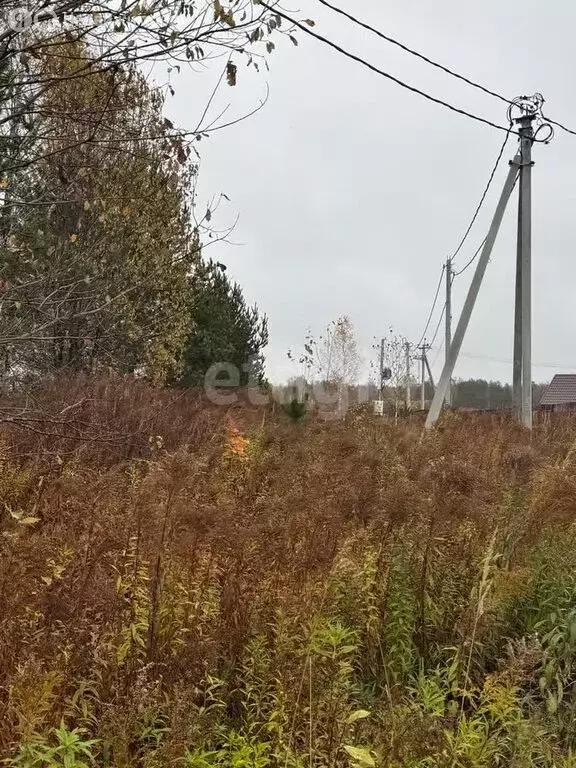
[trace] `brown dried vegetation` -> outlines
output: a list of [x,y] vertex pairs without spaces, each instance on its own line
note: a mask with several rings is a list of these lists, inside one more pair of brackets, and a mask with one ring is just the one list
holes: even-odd
[[15,766],[236,766],[247,768],[345,766],[573,766],[576,672],[576,555],[574,548],[576,501],[576,422],[567,417],[538,424],[532,438],[504,417],[447,414],[436,432],[423,436],[420,422],[384,423],[358,411],[342,422],[293,424],[272,409],[215,407],[198,394],[155,390],[133,380],[60,381],[3,407],[0,490],[0,752]]

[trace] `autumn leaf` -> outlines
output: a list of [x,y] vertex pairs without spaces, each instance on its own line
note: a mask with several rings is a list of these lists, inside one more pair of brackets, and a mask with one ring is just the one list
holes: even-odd
[[74,233],[70,235],[70,240],[72,243],[76,243],[78,239],[78,235]]
[[4,189],[3,190],[7,189],[8,185],[8,179],[5,177],[3,177],[0,181],[0,189]]

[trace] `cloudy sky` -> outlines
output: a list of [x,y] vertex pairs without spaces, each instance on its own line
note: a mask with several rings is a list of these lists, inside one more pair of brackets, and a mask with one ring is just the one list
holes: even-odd
[[[226,263],[248,298],[269,316],[271,340],[267,353],[268,375],[275,382],[297,373],[285,351],[301,349],[307,326],[317,333],[332,319],[345,313],[351,317],[367,361],[372,342],[391,326],[416,344],[424,328],[443,262],[461,239],[484,188],[504,135],[421,99],[298,32],[299,47],[280,37],[268,63],[271,71],[258,74],[240,64],[236,88],[223,87],[214,105],[214,115],[229,102],[227,117],[251,111],[269,88],[269,100],[258,114],[201,142],[200,200],[225,192],[230,199],[217,211],[217,224],[224,227],[238,219],[231,241],[214,246],[210,254]],[[336,4],[418,50],[509,97],[542,91],[549,116],[576,128],[574,27],[576,8],[570,0],[553,0],[545,6],[535,0],[488,0],[472,6],[459,0],[365,0],[334,0]],[[553,144],[535,146],[533,242],[533,339],[534,379],[548,380],[555,372],[576,371],[576,313],[573,306],[576,283],[576,138],[558,130]],[[496,246],[455,373],[459,377],[477,376],[511,380],[516,211],[513,197]],[[394,75],[430,93],[504,125],[505,105],[426,65],[331,13],[313,0],[303,0],[299,6],[285,6],[294,17],[315,19],[315,30]],[[218,63],[204,72],[186,71],[172,80],[176,92],[167,109],[182,127],[193,128],[222,66]],[[484,209],[456,266],[463,266],[485,236],[508,166],[503,162]],[[471,269],[454,282],[454,319],[456,323],[472,274]],[[443,357],[440,335],[430,357],[438,377]],[[504,159],[513,157],[516,142],[512,136]]]

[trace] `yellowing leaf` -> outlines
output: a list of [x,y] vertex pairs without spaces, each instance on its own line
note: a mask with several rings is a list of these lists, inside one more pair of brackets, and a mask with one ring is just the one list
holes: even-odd
[[5,177],[0,180],[0,189],[6,189],[8,186],[8,179]]
[[350,745],[344,745],[344,749],[357,764],[363,768],[375,768],[376,764],[368,748],[358,747]]
[[122,213],[125,217],[129,217],[131,213],[131,210],[130,206],[125,206],[122,211]]
[[78,235],[74,233],[70,235],[70,241],[73,243],[77,242],[78,238]]
[[359,709],[349,715],[346,720],[346,724],[351,724],[359,720],[367,718],[370,716],[369,710]]
[[39,522],[40,522],[40,518],[36,517],[23,517],[25,518],[20,518],[18,522],[23,525],[33,525]]

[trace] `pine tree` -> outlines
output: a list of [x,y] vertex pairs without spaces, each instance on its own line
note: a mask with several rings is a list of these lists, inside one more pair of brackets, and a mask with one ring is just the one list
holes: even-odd
[[175,379],[175,383],[182,386],[201,386],[207,371],[213,364],[224,363],[234,365],[239,372],[241,387],[251,383],[264,383],[264,358],[262,352],[268,341],[267,317],[260,315],[257,306],[248,307],[239,284],[230,282],[222,266],[211,261],[202,261],[191,278],[191,305],[190,310],[192,331],[186,343],[181,375]]

